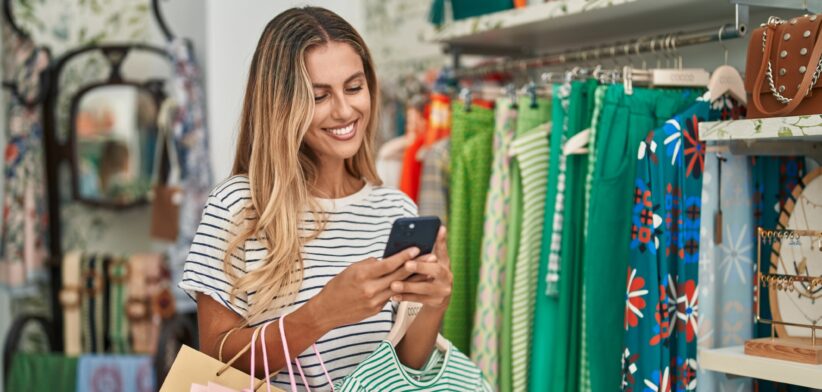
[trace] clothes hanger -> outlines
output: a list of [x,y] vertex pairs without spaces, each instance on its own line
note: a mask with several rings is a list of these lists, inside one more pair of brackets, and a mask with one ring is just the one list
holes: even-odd
[[[623,67],[623,82],[625,90],[625,94],[630,95],[633,93],[633,86],[637,84],[652,87],[707,87],[711,75],[706,70],[699,68],[682,68],[681,55],[679,61],[674,61],[675,68],[659,68],[647,70],[635,69],[630,66]],[[664,49],[666,56],[666,65],[670,67],[670,62],[672,54],[676,49],[677,38],[673,35],[667,35],[664,39]],[[652,52],[655,53],[654,44],[656,40],[653,40],[651,44]],[[660,61],[657,57],[658,68],[660,65]]]
[[708,95],[713,103],[726,94],[744,105],[747,104],[747,99],[744,82],[738,70],[733,67],[728,65],[728,48],[722,41],[722,33],[727,25],[723,25],[718,32],[718,41],[724,50],[724,64],[714,70],[708,83]]
[[[577,133],[566,141],[562,148],[563,156],[588,154],[589,150],[587,147],[590,141],[592,130],[590,127]],[[620,65],[616,58],[616,46],[612,46],[610,49],[611,61],[613,61],[612,66],[618,69]],[[593,72],[593,76],[598,79],[602,70],[602,65],[598,63]],[[626,44],[623,49],[627,60],[630,62],[630,47]]]
[[[423,305],[419,303],[403,301],[399,303],[395,322],[386,339],[395,348],[405,335],[408,329],[412,324],[418,314],[422,309]],[[435,348],[444,353],[450,348],[450,342],[439,333],[436,339]]]

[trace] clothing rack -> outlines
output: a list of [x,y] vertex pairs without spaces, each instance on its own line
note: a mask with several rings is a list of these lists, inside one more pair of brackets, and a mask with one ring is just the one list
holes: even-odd
[[455,78],[471,78],[483,76],[491,73],[524,72],[535,69],[573,64],[595,62],[605,59],[636,56],[647,53],[671,55],[676,53],[679,48],[715,42],[719,42],[742,37],[746,34],[746,26],[741,24],[738,28],[729,23],[718,28],[686,33],[674,33],[643,37],[625,42],[620,42],[547,54],[532,58],[520,59],[508,59],[491,64],[470,68],[455,69]]

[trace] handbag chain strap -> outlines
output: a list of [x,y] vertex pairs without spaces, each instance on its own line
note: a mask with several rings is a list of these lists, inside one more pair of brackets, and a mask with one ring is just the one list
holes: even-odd
[[[771,92],[778,101],[783,104],[789,104],[793,99],[786,97],[779,93],[775,86],[775,81],[774,81],[772,64],[770,59],[768,56],[767,70],[766,74]],[[813,74],[811,83],[805,95],[807,96],[813,89],[822,73],[822,57],[817,64],[814,74]],[[775,26],[784,24],[785,21],[777,17],[771,16],[767,23],[762,25],[763,27],[766,25],[771,25]],[[767,41],[767,29],[764,29],[762,37],[762,49],[764,54]]]

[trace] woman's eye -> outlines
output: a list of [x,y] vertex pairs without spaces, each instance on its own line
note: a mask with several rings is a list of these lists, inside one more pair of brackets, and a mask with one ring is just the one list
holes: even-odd
[[314,97],[315,101],[315,102],[319,102],[326,98],[328,95],[329,94],[325,94],[323,95]]
[[346,90],[350,93],[355,93],[360,91],[364,88],[361,86],[357,86],[355,87],[349,88]]

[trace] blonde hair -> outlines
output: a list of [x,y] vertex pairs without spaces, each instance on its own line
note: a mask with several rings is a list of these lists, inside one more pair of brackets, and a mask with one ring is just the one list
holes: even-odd
[[[363,40],[352,26],[335,13],[320,7],[291,8],[278,15],[265,27],[254,54],[250,68],[239,127],[239,135],[233,171],[234,175],[248,175],[251,197],[245,214],[238,214],[240,231],[229,243],[223,266],[224,271],[233,281],[231,300],[239,293],[256,292],[254,301],[249,306],[245,322],[251,324],[259,321],[270,308],[278,309],[291,303],[299,290],[303,276],[302,246],[321,233],[325,219],[318,202],[311,196],[311,185],[317,180],[319,160],[304,141],[314,115],[314,93],[304,57],[310,48],[336,41],[350,44],[361,57],[371,100],[371,113],[360,150],[345,162],[345,169],[351,176],[377,185],[381,184],[373,159],[379,100],[376,74],[370,54]],[[238,279],[234,273],[230,258],[246,240],[255,236],[265,245],[267,254],[261,267]],[[301,213],[310,210],[319,226],[310,237],[299,229]]]

